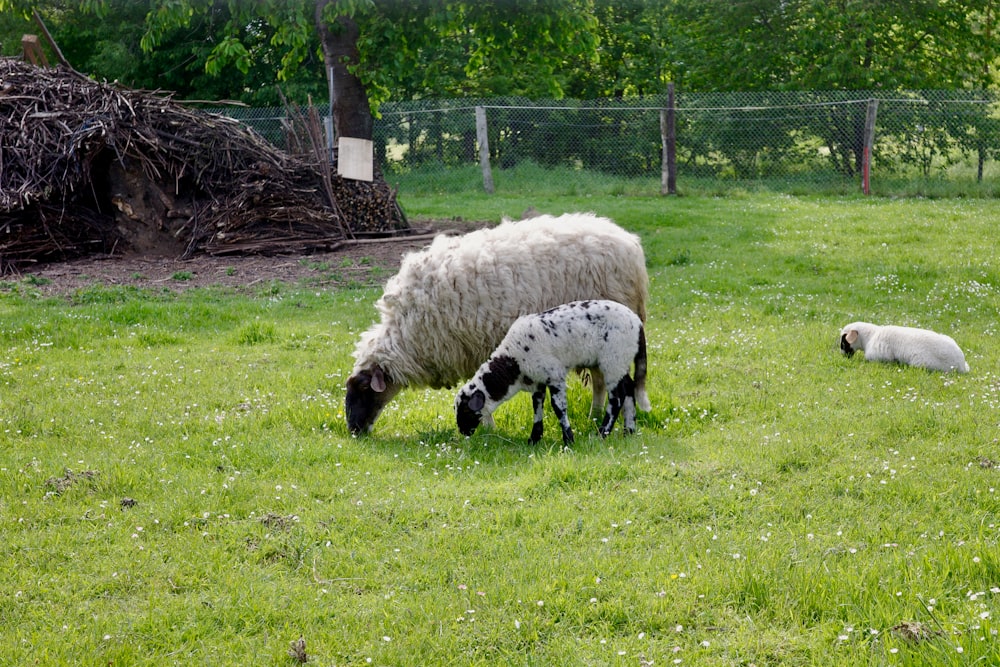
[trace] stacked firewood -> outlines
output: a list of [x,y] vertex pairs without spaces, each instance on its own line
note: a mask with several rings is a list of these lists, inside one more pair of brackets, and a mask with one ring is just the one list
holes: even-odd
[[370,183],[340,179],[321,153],[293,156],[283,152],[236,120],[181,106],[165,95],[96,82],[68,68],[44,69],[13,59],[0,59],[0,271],[26,261],[48,261],[98,253],[129,252],[132,225],[142,225],[171,236],[185,256],[197,253],[273,253],[328,248],[357,233],[404,231],[407,225],[390,187],[380,178]]

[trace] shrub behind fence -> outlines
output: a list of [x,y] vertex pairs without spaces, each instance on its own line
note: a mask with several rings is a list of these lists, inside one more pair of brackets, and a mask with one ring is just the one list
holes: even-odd
[[[867,91],[825,92],[685,93],[675,96],[676,189],[724,191],[728,187],[854,191],[861,189],[865,163],[865,122],[874,119],[870,157],[872,191],[917,190],[917,184],[947,183],[993,196],[1000,193],[1000,95],[982,91],[917,91],[891,94]],[[653,194],[662,190],[666,136],[663,118],[668,106],[667,96],[588,101],[532,101],[521,99],[467,99],[384,103],[374,133],[376,160],[387,180],[410,190],[447,193],[461,187],[482,191],[484,167],[495,176],[497,191],[509,192],[533,187],[546,178],[567,187]],[[279,145],[285,145],[284,112],[280,109],[225,109],[226,114],[240,118]],[[479,148],[488,142],[488,160],[481,159]],[[517,173],[531,173],[529,178],[515,178]]]

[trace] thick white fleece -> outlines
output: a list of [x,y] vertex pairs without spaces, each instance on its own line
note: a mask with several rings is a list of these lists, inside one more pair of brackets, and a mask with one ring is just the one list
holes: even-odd
[[858,350],[864,351],[866,360],[871,361],[894,362],[940,371],[969,372],[969,366],[961,349],[951,337],[925,329],[889,325],[881,326],[864,322],[855,322],[844,327],[841,332],[841,347],[845,353],[850,354]]
[[[428,248],[406,256],[397,275],[390,279],[376,305],[382,320],[362,335],[354,354],[356,361],[353,374],[380,367],[395,385],[410,386],[450,387],[472,376],[484,358],[488,357],[517,317],[580,299],[608,299],[623,303],[645,320],[648,294],[648,277],[640,239],[607,219],[586,212],[555,216],[544,216],[512,222],[458,236],[438,236]],[[649,404],[643,387],[637,399],[644,408]]]

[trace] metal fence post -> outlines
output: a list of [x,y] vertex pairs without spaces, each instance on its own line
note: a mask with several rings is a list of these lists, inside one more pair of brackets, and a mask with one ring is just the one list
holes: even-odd
[[878,99],[869,99],[867,107],[864,134],[864,143],[862,159],[862,188],[865,195],[871,194],[870,181],[870,176],[876,117],[878,103]]
[[661,109],[660,116],[661,141],[663,150],[661,172],[661,194],[676,195],[676,147],[674,87],[674,83],[668,83],[667,90],[667,109]]
[[332,164],[336,162],[335,150],[336,142],[334,135],[334,127],[333,116],[336,97],[333,74],[333,66],[327,67],[328,91],[328,115],[324,117],[324,128],[326,132],[328,156],[329,160]]
[[489,194],[493,194],[495,190],[492,175],[489,154],[488,131],[485,109],[481,106],[477,106],[475,110],[476,116],[476,129],[479,146],[480,165],[482,170],[484,186],[485,191]]

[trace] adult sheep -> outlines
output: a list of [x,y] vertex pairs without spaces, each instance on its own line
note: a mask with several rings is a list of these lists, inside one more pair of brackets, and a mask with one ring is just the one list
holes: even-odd
[[[438,236],[428,248],[406,255],[397,274],[389,280],[376,306],[382,319],[362,335],[354,353],[355,365],[347,384],[345,411],[349,430],[355,434],[370,431],[381,410],[402,388],[424,386],[435,388],[451,387],[472,376],[503,338],[517,316],[543,311],[568,302],[589,299],[609,299],[630,307],[645,323],[648,292],[648,277],[640,239],[609,220],[586,212],[553,216],[546,215],[519,221],[505,221],[496,227],[479,230],[460,236]],[[603,410],[606,394],[603,378],[592,372],[594,415]],[[650,404],[644,386],[636,386],[636,403],[646,411]]]

